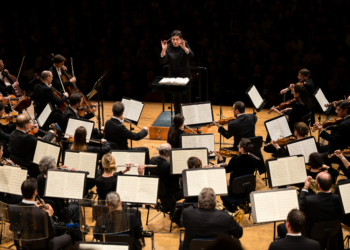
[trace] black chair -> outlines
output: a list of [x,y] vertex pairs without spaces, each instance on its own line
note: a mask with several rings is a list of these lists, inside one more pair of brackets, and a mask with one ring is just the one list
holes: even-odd
[[301,120],[301,122],[304,122],[309,128],[310,137],[312,135],[310,127],[311,125],[312,116],[311,118],[312,114],[312,112],[309,112],[308,114],[304,116]]
[[[215,240],[212,238],[195,238],[191,240],[190,245],[190,250],[204,250]],[[180,230],[179,238],[180,240],[180,246],[182,242],[182,234],[185,234],[185,230]]]
[[338,220],[330,220],[332,221],[327,221],[316,223],[312,227],[310,235],[312,239],[317,240],[327,240],[326,246],[320,247],[323,249],[326,247],[326,250],[328,250],[330,245],[330,238],[338,234],[338,233],[341,228],[340,221]]
[[[131,236],[127,234],[120,234],[116,235],[105,235],[105,242],[110,242],[127,243],[129,246],[129,250],[132,250],[133,248],[133,240]],[[102,235],[100,235],[100,240],[103,240]]]

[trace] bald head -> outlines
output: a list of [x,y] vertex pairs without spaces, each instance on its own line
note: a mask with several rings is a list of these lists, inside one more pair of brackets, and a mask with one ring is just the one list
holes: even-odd
[[41,73],[41,77],[43,81],[47,80],[51,75],[52,77],[52,73],[49,71],[44,71]]
[[26,123],[27,125],[30,121],[30,117],[27,116],[23,114],[21,114],[17,116],[16,123],[16,128],[23,129],[25,129]]
[[159,150],[159,155],[163,157],[169,157],[171,149],[171,145],[169,143],[165,143],[160,145],[157,147],[158,152]]
[[318,190],[322,192],[328,192],[330,190],[332,183],[332,178],[330,174],[325,172],[321,172],[317,175],[316,179],[318,184]]

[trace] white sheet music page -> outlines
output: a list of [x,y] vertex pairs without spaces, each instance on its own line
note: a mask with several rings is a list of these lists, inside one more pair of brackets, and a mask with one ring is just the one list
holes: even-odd
[[68,172],[70,173],[66,173],[66,186],[64,194],[65,195],[64,198],[75,199],[81,199],[83,198],[84,188],[85,175],[84,173],[80,173]]
[[188,125],[195,124],[199,124],[198,119],[197,109],[197,105],[184,105],[186,106],[182,106],[182,109],[185,120],[185,124]]
[[[213,134],[204,134],[202,135],[198,135],[198,146],[196,147],[204,147],[208,149],[208,152],[213,151],[215,151],[215,138]],[[211,156],[215,156],[215,153],[212,153]]]
[[[68,173],[67,172],[55,171],[48,171],[47,179],[46,183],[45,196],[48,197],[57,197],[62,198],[65,193],[67,185],[67,177]],[[59,184],[59,185],[56,184],[60,183]]]
[[315,96],[315,97],[317,100],[323,112],[324,112],[329,108],[324,106],[329,103],[324,94],[322,90],[321,91],[320,87]]
[[[131,163],[136,164],[145,164],[145,152],[123,152],[121,153],[125,153],[126,158],[122,158],[124,163],[118,163],[121,162],[123,161],[120,160],[117,161],[117,157],[116,159],[117,165],[127,164]],[[130,171],[126,172],[127,175],[139,175],[138,172],[138,168],[136,167],[131,167]],[[117,172],[122,171],[126,169],[126,167],[118,167]]]
[[275,187],[286,185],[287,185],[290,183],[290,179],[288,169],[287,161],[283,158],[281,159],[273,160],[268,162],[269,166],[271,182],[272,182],[272,186]]
[[80,126],[86,127],[87,133],[86,139],[90,140],[91,135],[94,125],[94,123],[85,121],[83,120],[73,119],[69,118],[65,134],[65,138],[67,138],[70,136],[74,136],[75,132],[76,129]]
[[280,132],[283,138],[290,136],[292,136],[292,133],[288,124],[288,122],[286,116],[283,116],[277,119],[278,120],[278,124]]
[[129,246],[127,245],[112,245],[100,244],[96,244],[80,243],[79,245],[79,249],[88,250],[128,250],[129,248]]
[[204,149],[200,149],[196,150],[190,150],[189,152],[189,156],[186,161],[187,163],[188,158],[193,157],[193,156],[197,157],[201,160],[202,164],[202,166],[208,165],[208,151]]
[[116,191],[120,196],[121,200],[125,202],[137,202],[138,196],[138,192],[140,185],[140,181],[138,177],[118,175],[117,185],[116,187]]
[[204,170],[207,171],[207,187],[212,187],[216,194],[220,194],[223,195],[228,193],[226,176],[226,172],[224,168],[220,168],[218,169],[214,169]]
[[303,183],[305,180],[307,176],[304,157],[289,157],[288,160],[289,158],[288,165],[289,163],[288,169],[289,167],[289,173],[291,184],[299,183]]
[[287,120],[285,116],[282,116],[278,118],[267,122],[266,121],[266,126],[268,133],[269,133],[272,140],[277,140],[284,137],[291,136],[292,134],[289,127]]
[[33,160],[33,162],[39,164],[40,160],[45,156],[46,156],[46,155],[48,144],[43,142],[39,140],[38,139],[35,152]]
[[8,180],[7,176],[10,176],[11,173],[9,173],[6,175],[7,170],[8,169],[3,166],[0,166],[0,192],[7,193],[8,191]]
[[143,177],[139,177],[140,183],[138,191],[138,198],[137,202],[147,204],[157,204],[157,199],[158,185],[159,179],[157,178],[151,178]]
[[80,152],[79,155],[79,170],[88,172],[90,173],[86,176],[89,178],[95,178],[96,166],[98,153],[90,153]]
[[261,96],[257,90],[254,84],[250,90],[249,90],[248,94],[250,97],[256,109],[258,109],[261,105],[263,102],[263,100]]
[[182,174],[182,172],[184,169],[188,169],[187,162],[187,161],[189,157],[189,151],[183,150],[177,150],[175,151],[171,151],[172,157],[171,155],[172,163],[171,161],[172,166],[173,174]]
[[189,196],[198,196],[200,192],[201,192],[203,188],[208,186],[207,173],[207,171],[203,170],[197,170],[195,171],[186,171],[187,187],[187,192]]
[[[126,117],[125,115],[125,118],[133,121],[138,122],[141,115],[141,114],[144,104],[141,102],[136,101],[132,100],[127,100],[129,105],[128,106],[128,112]],[[127,99],[123,99],[122,102],[125,100]]]
[[66,151],[65,154],[64,161],[64,165],[68,167],[69,168],[75,168],[79,170],[81,170],[80,169],[79,152],[72,152]]
[[306,140],[303,140],[302,143],[303,150],[304,152],[305,162],[308,162],[310,154],[315,153],[313,152],[318,152],[316,144],[314,137],[310,138]]
[[27,172],[29,171],[20,168],[18,167],[9,166],[5,166],[11,173],[10,181],[8,183],[8,193],[18,195],[22,195],[21,187],[23,182],[27,179]]
[[58,145],[56,146],[52,145],[48,143],[47,142],[47,147],[46,156],[53,156],[55,158],[55,162],[58,162],[60,155],[60,149],[61,149]]
[[49,102],[41,113],[37,120],[38,123],[40,127],[43,127],[47,119],[48,118],[52,111],[52,110]]
[[212,113],[211,104],[209,103],[204,103],[206,104],[201,104],[197,105],[198,123],[209,123],[213,122]]
[[182,148],[197,148],[198,146],[198,144],[199,136],[181,136]]
[[348,184],[339,185],[340,196],[341,196],[343,206],[345,214],[346,214],[350,213],[350,183],[346,183]]
[[286,220],[288,214],[293,208],[299,209],[298,197],[297,196],[296,190],[288,190],[284,191],[281,191],[275,192],[276,197],[276,201],[278,213],[277,216],[276,221],[281,221]]

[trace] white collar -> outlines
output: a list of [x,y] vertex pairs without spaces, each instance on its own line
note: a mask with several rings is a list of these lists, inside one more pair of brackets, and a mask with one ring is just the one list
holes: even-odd
[[36,202],[35,201],[31,201],[23,199],[22,202],[22,203],[29,204],[34,204],[35,206]]
[[349,116],[350,118],[350,115],[349,115],[344,118],[342,119],[344,120],[348,118]]
[[302,236],[302,234],[301,233],[291,234],[293,233],[288,233],[285,235],[294,236]]
[[317,191],[317,193],[331,193],[330,189],[329,191]]
[[119,120],[122,124],[124,121],[124,119],[122,120],[118,118],[113,116],[112,118],[115,119]]
[[238,117],[244,114],[245,113],[242,113],[238,115],[236,116]]

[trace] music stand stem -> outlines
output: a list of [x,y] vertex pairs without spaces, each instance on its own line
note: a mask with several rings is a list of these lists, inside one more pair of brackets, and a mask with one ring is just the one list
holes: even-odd
[[[135,129],[133,128],[131,122],[129,123],[130,127],[130,131],[133,132],[131,131]],[[132,149],[132,139],[130,139],[130,145],[131,147],[130,148]]]

